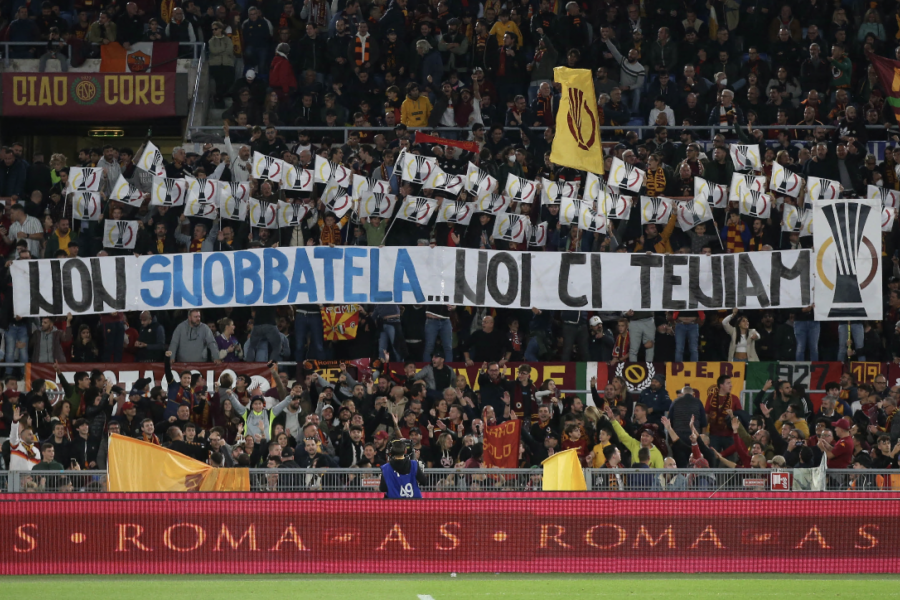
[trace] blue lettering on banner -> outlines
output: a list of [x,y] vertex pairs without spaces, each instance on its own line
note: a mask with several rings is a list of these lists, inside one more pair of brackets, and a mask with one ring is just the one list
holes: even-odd
[[412,260],[407,250],[401,249],[398,250],[394,274],[394,302],[401,303],[403,300],[403,292],[410,292],[414,295],[416,303],[420,303],[425,300]]
[[[254,305],[258,300],[262,292],[262,282],[260,276],[261,261],[258,255],[249,251],[239,251],[235,253],[234,261],[235,265],[235,292],[236,300],[239,304],[246,305]],[[249,293],[245,292],[245,282],[251,283],[251,290]]]
[[176,307],[181,307],[184,300],[189,306],[199,307],[203,305],[202,275],[203,267],[203,256],[199,253],[193,254],[193,264],[190,268],[193,281],[193,293],[186,288],[183,277],[183,259],[188,256],[176,255],[173,261],[173,302]]
[[168,268],[171,262],[167,257],[158,255],[149,257],[142,265],[141,274],[141,281],[143,284],[156,282],[162,282],[163,288],[159,296],[153,296],[150,290],[145,287],[141,289],[141,297],[144,303],[153,308],[163,307],[168,304],[172,291],[172,281],[170,272],[153,272],[153,268],[157,266],[164,268]]
[[365,258],[367,253],[366,249],[357,247],[349,247],[344,250],[344,283],[343,298],[345,303],[364,303],[368,302],[368,295],[364,293],[355,293],[353,290],[353,281],[354,277],[361,277],[364,272],[363,268],[355,266],[353,262],[355,258]]
[[[226,255],[221,253],[216,253],[209,256],[203,266],[204,294],[207,300],[219,306],[229,303],[233,300],[234,294],[234,280],[232,266]],[[224,289],[222,295],[216,295],[213,282],[215,276],[219,276],[223,282]],[[214,273],[214,265],[220,265],[222,274]]]
[[[295,254],[294,269],[292,275],[288,299],[288,303],[316,303],[318,299],[317,289],[315,279],[314,272],[309,259],[307,251],[303,248],[297,248]],[[299,302],[297,297],[301,294],[307,294],[307,299],[303,302]]]
[[376,248],[369,249],[370,255],[370,292],[371,302],[376,303],[392,302],[392,296],[389,290],[379,290],[380,266],[380,250]]
[[[288,259],[284,254],[276,249],[266,248],[263,252],[264,274],[264,283],[263,302],[268,305],[273,305],[283,303],[289,292],[290,286],[287,276],[285,272],[288,265]],[[278,285],[278,291],[273,289],[276,282]]]
[[325,299],[328,302],[333,302],[335,297],[334,280],[334,261],[342,259],[343,251],[341,248],[335,248],[320,246],[314,248],[314,257],[323,260],[324,269]]

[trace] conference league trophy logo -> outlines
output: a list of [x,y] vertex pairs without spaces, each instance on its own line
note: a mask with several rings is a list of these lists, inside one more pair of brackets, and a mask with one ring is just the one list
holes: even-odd
[[876,199],[839,199],[831,201],[819,201],[814,206],[813,238],[816,256],[815,315],[816,320],[846,320],[853,319],[882,320],[881,245],[880,201]]

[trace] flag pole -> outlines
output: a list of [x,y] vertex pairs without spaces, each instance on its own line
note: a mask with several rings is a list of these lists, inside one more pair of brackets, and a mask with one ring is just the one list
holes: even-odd
[[[721,237],[721,234],[719,229],[717,223],[714,218],[712,219],[711,219],[714,225],[720,245],[723,251],[727,250],[726,249],[724,245],[724,243]],[[727,214],[728,216],[727,208],[726,206],[726,221],[727,219]]]

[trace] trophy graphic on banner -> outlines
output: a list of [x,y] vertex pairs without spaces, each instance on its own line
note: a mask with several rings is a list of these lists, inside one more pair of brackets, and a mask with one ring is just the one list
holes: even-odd
[[128,223],[124,221],[119,221],[116,225],[116,238],[114,246],[115,248],[120,249],[124,248],[125,244],[124,239],[126,231],[128,227]]
[[[818,252],[820,258],[830,245],[834,243],[836,255],[836,278],[830,287],[827,280],[822,282],[833,290],[833,300],[828,316],[833,319],[856,318],[866,319],[870,317],[862,298],[862,290],[870,284],[875,275],[879,261],[879,256],[868,237],[864,237],[864,230],[872,207],[855,200],[848,201],[836,201],[822,208],[822,213],[830,228],[831,238],[821,245]],[[872,270],[861,284],[858,278],[858,264],[861,246],[865,246],[867,252],[871,253]],[[864,257],[862,262],[868,264],[868,260]]]

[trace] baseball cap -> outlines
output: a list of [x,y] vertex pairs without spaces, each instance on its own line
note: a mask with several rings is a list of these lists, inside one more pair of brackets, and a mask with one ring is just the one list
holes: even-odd
[[134,396],[142,396],[142,392],[140,389],[134,388],[128,393],[129,397]]
[[281,456],[284,457],[293,457],[295,453],[293,448],[289,446],[286,447],[281,450]]
[[845,417],[844,417],[833,423],[834,428],[839,428],[850,432],[851,426],[850,421]]
[[602,325],[602,320],[597,316],[592,316],[589,321],[589,325],[592,327],[600,325]]
[[135,404],[131,402],[124,402],[122,406],[123,411],[131,410],[136,408]]
[[388,433],[384,431],[380,431],[375,434],[374,438],[377,439],[388,439],[389,437]]

